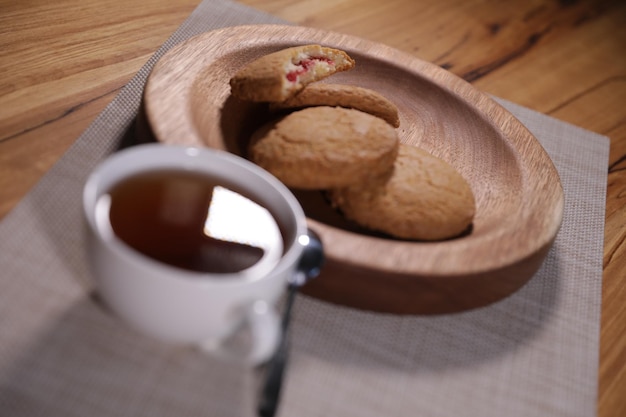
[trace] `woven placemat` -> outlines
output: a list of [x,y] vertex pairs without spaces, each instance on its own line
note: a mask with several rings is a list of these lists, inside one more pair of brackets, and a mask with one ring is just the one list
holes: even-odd
[[[302,296],[297,300],[293,325],[292,358],[280,412],[281,416],[534,416],[593,416],[596,412],[604,218],[609,139],[513,104],[498,100],[532,131],[554,160],[563,182],[566,203],[562,228],[543,267],[529,283],[513,295],[488,307],[457,314],[428,317],[382,315],[350,309]],[[218,27],[260,23],[285,23],[274,17],[226,0],[205,0],[159,50],[21,203],[0,224],[0,414],[10,416],[254,416],[256,379],[253,371],[214,360],[191,348],[167,346],[135,334],[110,316],[90,295],[90,281],[84,258],[80,198],[84,181],[93,166],[120,146],[132,125],[140,105],[142,89],[153,65],[168,48],[189,37]]]

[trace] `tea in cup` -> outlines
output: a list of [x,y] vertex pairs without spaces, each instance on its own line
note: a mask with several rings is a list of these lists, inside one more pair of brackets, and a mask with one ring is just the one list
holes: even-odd
[[218,355],[229,355],[222,343],[242,324],[249,325],[252,336],[251,348],[241,359],[254,364],[265,362],[274,352],[280,338],[280,321],[275,305],[294,273],[303,250],[300,239],[307,235],[306,218],[300,205],[288,188],[266,171],[243,158],[218,150],[157,144],[148,144],[126,149],[112,155],[95,168],[88,179],[83,192],[83,207],[87,225],[87,253],[98,293],[114,313],[135,329],[164,341],[198,345]]

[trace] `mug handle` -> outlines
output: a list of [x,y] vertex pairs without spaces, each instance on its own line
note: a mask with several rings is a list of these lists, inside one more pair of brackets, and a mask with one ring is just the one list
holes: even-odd
[[266,301],[262,300],[257,300],[246,308],[245,324],[250,328],[251,338],[251,347],[245,354],[237,354],[230,351],[224,346],[224,342],[208,341],[201,344],[200,347],[209,354],[228,360],[232,360],[245,363],[254,366],[258,366],[263,364],[271,358],[278,347],[280,341],[282,329],[279,315],[275,307]]

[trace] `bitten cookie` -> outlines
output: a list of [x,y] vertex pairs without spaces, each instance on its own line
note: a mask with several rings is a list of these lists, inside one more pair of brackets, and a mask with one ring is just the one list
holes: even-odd
[[444,161],[414,146],[401,144],[393,170],[385,176],[372,181],[330,191],[331,202],[348,218],[367,228],[384,232],[395,237],[422,240],[440,240],[457,236],[466,230],[472,222],[475,212],[475,202],[470,186],[456,170]]
[[249,150],[249,156],[251,160],[274,175],[288,186],[303,189],[321,189],[343,187],[368,180],[372,177],[381,175],[392,168],[397,154],[399,143],[395,129],[380,118],[353,109],[335,108],[321,106],[308,108],[291,113],[276,123],[262,128],[253,136]]
[[373,115],[382,118],[394,127],[399,127],[400,124],[397,107],[385,97],[378,93],[372,90],[356,86],[339,84],[313,84],[308,86],[292,97],[282,102],[273,103],[270,107],[271,110],[278,110],[302,108],[316,106],[333,106],[356,109]]
[[233,76],[230,81],[231,91],[234,96],[243,100],[258,102],[277,102],[285,100],[304,88],[308,84],[325,78],[337,72],[348,70],[354,67],[355,62],[348,54],[340,50],[314,45],[306,45],[281,50],[264,56],[248,64]]

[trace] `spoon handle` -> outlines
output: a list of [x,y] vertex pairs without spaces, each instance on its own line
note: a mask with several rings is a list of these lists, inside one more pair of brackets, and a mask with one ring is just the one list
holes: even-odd
[[288,345],[288,331],[292,308],[298,288],[297,285],[291,284],[288,288],[286,305],[282,321],[282,336],[278,347],[275,354],[269,363],[266,376],[265,382],[262,389],[258,409],[258,413],[259,417],[274,417],[278,408],[285,369],[287,365],[289,352]]

